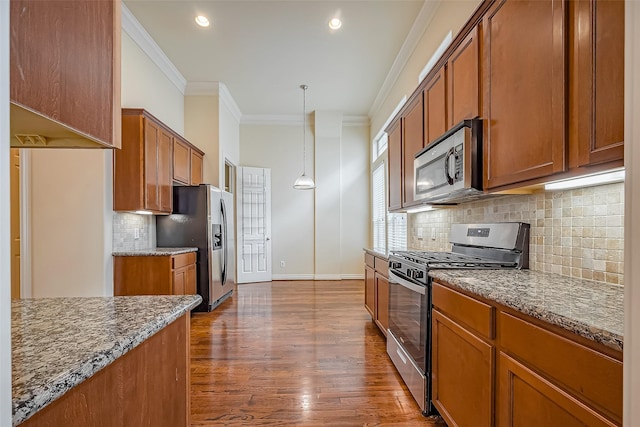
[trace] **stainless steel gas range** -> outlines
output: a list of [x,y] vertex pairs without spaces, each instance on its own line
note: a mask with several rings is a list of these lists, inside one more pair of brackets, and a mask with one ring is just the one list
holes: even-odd
[[412,251],[392,252],[389,256],[389,332],[387,340],[387,352],[410,391],[418,403],[424,415],[429,415],[435,412],[431,402],[431,280],[427,272],[432,269],[528,269],[530,224],[513,222],[509,223],[479,224],[452,224],[450,241],[453,245],[451,252],[418,252]]

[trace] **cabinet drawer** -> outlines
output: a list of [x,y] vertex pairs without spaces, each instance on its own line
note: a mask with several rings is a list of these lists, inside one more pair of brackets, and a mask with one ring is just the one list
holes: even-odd
[[388,260],[387,260],[383,258],[375,257],[375,268],[376,272],[377,272],[386,278],[388,278]]
[[608,415],[618,422],[622,420],[622,409],[623,375],[621,362],[582,345],[508,314],[500,312],[498,316],[498,334],[501,344],[505,350],[542,372],[568,390],[600,408]]
[[175,269],[186,266],[190,264],[194,264],[196,261],[196,255],[194,251],[189,253],[181,254],[172,256],[172,268]]
[[469,327],[485,337],[490,339],[494,339],[494,308],[488,305],[434,282],[432,288],[433,302],[433,306]]
[[370,254],[365,252],[365,264],[370,267],[373,268],[375,268],[375,258],[374,256]]

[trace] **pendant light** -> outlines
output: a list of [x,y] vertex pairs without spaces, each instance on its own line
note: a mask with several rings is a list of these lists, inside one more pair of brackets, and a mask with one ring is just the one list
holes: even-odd
[[315,189],[315,183],[311,177],[306,176],[306,91],[308,88],[308,86],[303,84],[299,86],[303,91],[303,172],[301,176],[297,178],[293,186],[294,189],[299,189],[303,190],[308,189]]

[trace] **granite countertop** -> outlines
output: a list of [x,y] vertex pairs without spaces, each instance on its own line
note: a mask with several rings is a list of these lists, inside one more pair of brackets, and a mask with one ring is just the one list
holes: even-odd
[[164,248],[160,247],[158,248],[154,248],[138,250],[125,251],[113,252],[112,255],[115,256],[169,256],[198,251],[198,247],[194,247]]
[[435,279],[501,304],[533,317],[563,328],[614,349],[623,351],[623,327],[624,321],[623,286],[567,277],[555,274],[526,270],[432,270],[428,274]]
[[181,296],[137,296],[115,297],[19,299],[12,301],[12,398],[13,426],[18,425],[69,390],[135,347],[173,321],[197,306],[202,300],[199,295]]
[[363,248],[365,252],[366,252],[377,257],[388,259],[388,255],[390,255],[386,252],[381,252],[373,249],[367,248]]

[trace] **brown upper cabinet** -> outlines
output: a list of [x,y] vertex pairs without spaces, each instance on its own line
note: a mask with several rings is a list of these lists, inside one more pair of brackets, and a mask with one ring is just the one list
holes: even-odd
[[120,109],[121,31],[121,2],[117,0],[92,1],[88,0],[69,1],[11,0],[10,9],[10,84],[12,145],[17,146],[45,146],[42,139],[26,139],[23,145],[13,136],[18,132],[44,137],[47,146],[119,148],[121,135]]
[[447,61],[447,79],[448,97],[447,101],[448,113],[447,129],[466,119],[471,119],[479,116],[480,106],[479,100],[480,74],[480,34],[481,24],[477,24],[453,52]]
[[181,136],[174,135],[173,173],[173,181],[185,185],[198,185],[202,183],[202,174],[203,152],[198,149]]
[[191,150],[190,171],[190,185],[196,186],[203,183],[203,153],[194,149]]
[[447,95],[445,66],[442,66],[438,72],[428,81],[424,90],[424,146],[428,145],[447,131]]
[[405,114],[402,118],[403,125],[402,138],[403,172],[404,189],[402,203],[403,208],[409,207],[416,204],[414,200],[414,163],[415,155],[423,149],[424,145],[423,112],[423,97],[420,93],[415,99],[411,101]]
[[566,4],[561,0],[544,0],[534,1],[503,0],[495,2],[485,15],[483,24],[484,40],[484,105],[483,114],[485,129],[484,181],[485,190],[543,177],[564,171],[566,167],[565,148],[565,123],[566,105],[565,88]]
[[397,210],[402,208],[402,197],[404,189],[404,181],[402,173],[402,165],[403,161],[402,154],[402,122],[399,118],[387,128],[388,138],[388,207],[389,211]]
[[172,177],[173,137],[171,131],[149,113],[141,109],[122,109],[122,148],[114,153],[114,211],[127,211],[146,210],[155,213],[172,213]]
[[569,46],[569,64],[571,68],[569,94],[572,105],[569,116],[570,130],[570,167],[574,168],[616,162],[612,166],[622,166],[624,149],[624,0],[599,1],[593,0],[570,1],[570,24],[572,28]]

